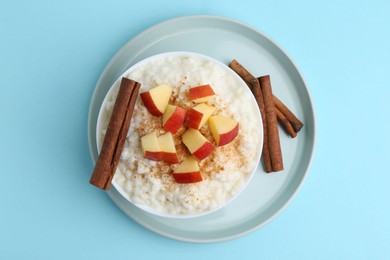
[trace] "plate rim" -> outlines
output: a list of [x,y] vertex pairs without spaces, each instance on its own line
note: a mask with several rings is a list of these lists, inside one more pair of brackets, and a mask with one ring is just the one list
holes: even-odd
[[310,154],[304,173],[296,188],[282,206],[278,209],[267,219],[261,223],[250,228],[242,232],[232,235],[216,239],[197,239],[174,235],[164,232],[153,226],[139,220],[127,214],[125,209],[115,200],[115,196],[113,192],[109,190],[107,193],[117,206],[129,216],[132,220],[151,231],[168,238],[184,242],[199,243],[212,243],[223,242],[239,238],[255,231],[266,225],[277,217],[291,202],[296,196],[301,189],[308,176],[314,157],[317,141],[317,121],[315,109],[313,102],[313,97],[306,81],[300,69],[294,61],[284,49],[270,37],[265,33],[258,29],[241,21],[223,16],[209,15],[191,15],[187,16],[181,16],[160,22],[144,30],[131,39],[116,52],[104,69],[97,82],[90,103],[88,117],[88,125],[87,129],[88,133],[88,139],[90,154],[93,164],[96,159],[93,146],[96,145],[93,140],[96,138],[90,136],[92,126],[91,123],[93,110],[91,111],[97,95],[97,89],[108,72],[109,69],[116,60],[124,53],[126,49],[145,35],[149,33],[172,23],[177,23],[183,20],[216,20],[235,24],[247,29],[265,38],[281,52],[285,56],[295,69],[304,85],[304,89],[309,99],[305,102],[308,102],[311,112],[311,116],[313,137],[312,144],[309,150]]

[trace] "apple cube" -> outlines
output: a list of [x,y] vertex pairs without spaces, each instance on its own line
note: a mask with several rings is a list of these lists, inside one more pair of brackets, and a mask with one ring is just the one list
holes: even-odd
[[197,103],[202,103],[206,102],[216,94],[214,92],[210,85],[206,84],[208,85],[203,85],[190,88],[189,91],[189,99],[194,102]]
[[163,129],[174,134],[177,132],[183,123],[186,115],[186,110],[180,107],[171,105],[167,105],[167,106],[163,115],[163,120],[162,118],[163,124]]
[[170,164],[178,164],[179,160],[176,151],[175,145],[173,139],[173,137],[171,133],[168,132],[158,137],[158,141],[162,154],[162,161],[163,161]]
[[185,121],[185,125],[188,127],[195,129],[200,129],[206,122],[210,116],[211,116],[215,109],[215,107],[207,105],[202,103],[197,105],[188,111],[187,114]]
[[157,136],[155,132],[146,135],[141,138],[141,145],[143,156],[144,158],[156,161],[161,161],[162,157],[162,152],[160,148]]
[[196,158],[192,156],[189,156],[180,164],[172,174],[176,182],[185,184],[186,183],[190,183],[199,182],[203,180]]
[[217,115],[215,116],[211,116],[208,121],[209,127],[214,138],[218,146],[222,146],[227,144],[234,140],[238,134],[239,130],[239,123],[233,119],[221,115]]
[[199,131],[191,128],[189,128],[182,136],[182,141],[193,155],[199,160],[201,160],[207,157],[214,149],[215,148],[213,144],[208,141]]
[[141,93],[140,96],[145,106],[150,113],[155,116],[162,116],[167,106],[172,93],[172,87],[164,84],[156,87],[146,92]]

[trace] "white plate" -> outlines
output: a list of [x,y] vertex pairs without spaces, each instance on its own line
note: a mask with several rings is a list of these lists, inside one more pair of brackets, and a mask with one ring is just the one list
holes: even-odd
[[[108,100],[112,100],[113,93],[117,93],[123,77],[131,78],[141,83],[140,93],[146,91],[143,79],[144,76],[132,78],[131,73],[146,65],[148,69],[156,70],[155,66],[161,61],[169,58],[177,61],[181,58],[191,58],[216,67],[226,75],[223,81],[215,77],[209,81],[217,93],[222,89],[227,89],[233,93],[239,93],[242,95],[241,100],[245,100],[246,106],[251,110],[243,110],[237,115],[241,120],[248,115],[246,122],[251,121],[251,125],[259,129],[263,129],[260,111],[254,97],[244,81],[230,68],[219,61],[201,54],[190,52],[166,52],[149,57],[132,66],[119,77],[108,92],[101,106],[97,122],[96,137],[97,135],[97,147],[101,148],[104,140],[102,130],[107,128],[110,117],[109,113],[106,113],[107,105]],[[128,193],[123,189],[121,185],[117,183],[115,177],[112,181],[111,185],[120,194],[131,203],[149,213],[159,216],[170,218],[192,218],[210,214],[229,204],[246,188],[256,171],[261,154],[263,141],[262,130],[253,150],[254,163],[247,175],[243,185],[235,194],[224,203],[212,209],[201,212],[181,215],[158,211],[145,205],[133,203],[130,198]],[[240,123],[240,132],[246,128],[246,132],[250,131],[256,135],[256,131],[242,124],[244,121]],[[164,80],[159,76],[153,80],[160,80],[169,85],[174,84],[174,81],[169,82]],[[184,63],[175,63],[176,65],[171,64],[169,68],[177,69]],[[197,68],[197,73],[203,74],[207,74],[206,70],[201,68]],[[196,77],[195,73],[186,76],[187,80],[190,80],[192,75]],[[234,104],[240,105],[238,98]],[[248,114],[244,114],[244,111],[252,111]],[[202,187],[207,188],[206,181]],[[228,83],[235,82],[234,84],[225,84]],[[139,74],[143,75],[143,73],[135,73]],[[186,70],[186,75],[189,73]],[[100,148],[97,152],[100,153]]]
[[102,74],[97,84],[90,106],[88,128],[88,134],[90,150],[93,161],[97,160],[96,129],[96,124],[98,112],[105,95],[117,78],[132,65],[141,60],[158,53],[173,51],[186,51],[195,52],[207,55],[227,64],[233,59],[237,60],[256,76],[270,74],[274,93],[302,120],[305,125],[296,138],[292,139],[280,129],[281,141],[285,170],[279,173],[265,174],[263,167],[259,167],[255,175],[245,191],[240,194],[229,206],[209,215],[192,219],[168,219],[152,215],[144,212],[127,201],[112,187],[107,193],[113,200],[128,216],[141,225],[159,234],[177,240],[200,243],[207,243],[224,241],[240,237],[261,227],[277,215],[292,199],[300,187],[306,176],[313,156],[316,133],[315,115],[309,92],[301,75],[291,59],[276,44],[263,34],[247,25],[226,18],[211,16],[189,16],[166,21],[148,29],[130,41],[115,55]]

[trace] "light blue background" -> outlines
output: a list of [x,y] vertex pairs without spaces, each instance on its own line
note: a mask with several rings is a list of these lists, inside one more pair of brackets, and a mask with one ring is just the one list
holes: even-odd
[[[74,1],[2,1],[0,5],[0,159],[0,259],[210,259],[222,256],[229,259],[390,259],[390,166],[389,102],[390,98],[390,5],[388,1],[239,1],[168,1]],[[203,245],[179,242],[159,236],[136,224],[117,208],[105,193],[88,184],[93,167],[87,145],[87,118],[90,99],[99,76],[113,55],[130,39],[152,25],[171,18],[193,14],[220,15],[242,21],[266,33],[286,50],[300,68],[310,88],[316,109],[318,122],[318,139],[315,156],[308,179],[294,201],[274,220],[263,228],[240,239],[222,243]]]

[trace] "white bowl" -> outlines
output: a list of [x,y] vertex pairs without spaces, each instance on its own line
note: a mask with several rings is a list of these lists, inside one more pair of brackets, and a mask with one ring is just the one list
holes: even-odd
[[[225,207],[237,197],[246,187],[255,173],[260,159],[263,142],[262,122],[260,112],[256,102],[251,92],[244,81],[233,71],[227,66],[219,61],[207,56],[201,54],[189,52],[168,52],[155,55],[141,61],[132,66],[120,76],[112,86],[106,95],[100,108],[97,121],[96,134],[98,152],[100,152],[103,141],[103,129],[107,126],[110,114],[106,112],[106,107],[109,102],[113,103],[114,96],[118,91],[122,77],[126,77],[131,73],[133,79],[141,83],[140,93],[152,87],[143,84],[142,78],[146,76],[141,74],[137,75],[137,71],[141,68],[148,68],[152,69],[155,64],[169,60],[173,61],[190,58],[187,61],[194,61],[194,67],[198,62],[214,67],[201,67],[199,72],[211,73],[209,69],[216,67],[221,71],[224,71],[226,77],[235,84],[222,87],[230,87],[232,92],[231,96],[226,96],[222,95],[223,99],[235,100],[231,102],[239,103],[237,98],[241,98],[243,102],[237,112],[242,119],[246,118],[248,125],[252,126],[251,132],[255,132],[253,137],[257,138],[257,142],[247,142],[253,154],[253,160],[248,164],[249,170],[247,175],[243,184],[236,193],[224,202],[216,207],[205,211],[185,214],[168,213],[134,202],[124,188],[117,182],[115,176],[112,182],[111,188],[113,187],[130,203],[150,214],[170,218],[191,218],[203,216]],[[152,74],[146,81],[150,82],[151,79],[158,81],[162,78],[156,73]],[[240,133],[242,132],[242,128],[247,126],[240,123]],[[200,73],[196,75],[187,75],[187,77],[199,77]],[[180,63],[172,66],[180,67]],[[170,73],[161,71],[161,74]],[[218,82],[222,79],[214,79]],[[213,85],[216,94],[218,92]],[[253,127],[256,127],[256,131],[253,131]],[[185,70],[181,72],[185,74]],[[233,94],[237,92],[240,94]],[[244,132],[249,134],[248,131]]]

